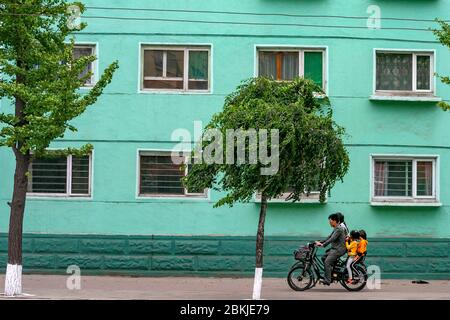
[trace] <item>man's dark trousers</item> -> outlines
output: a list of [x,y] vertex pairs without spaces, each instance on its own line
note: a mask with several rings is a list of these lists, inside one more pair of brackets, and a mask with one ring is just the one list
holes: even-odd
[[328,250],[327,250],[325,254],[322,258],[322,260],[324,263],[325,274],[324,275],[324,281],[328,283],[331,283],[331,274],[333,267],[339,258],[339,257],[343,255],[343,254],[332,248]]

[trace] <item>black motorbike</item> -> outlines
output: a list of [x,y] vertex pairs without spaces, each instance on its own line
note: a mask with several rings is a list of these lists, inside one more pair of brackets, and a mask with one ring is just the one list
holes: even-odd
[[[297,261],[291,268],[288,274],[287,279],[289,285],[293,290],[302,291],[312,288],[323,278],[324,270],[324,264],[317,256],[317,246],[313,243],[308,243],[306,246],[294,251],[294,256]],[[345,288],[350,291],[360,291],[366,286],[367,278],[367,270],[363,258],[354,263],[352,271],[353,280],[351,283],[347,283],[348,275],[345,259],[338,259],[332,271],[331,282],[338,282]]]

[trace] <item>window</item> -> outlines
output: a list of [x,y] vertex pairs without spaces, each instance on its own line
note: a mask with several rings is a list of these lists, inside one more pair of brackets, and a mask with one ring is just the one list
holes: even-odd
[[[93,45],[75,45],[73,51],[73,58],[76,59],[87,56],[95,55],[95,46]],[[92,62],[87,65],[87,66],[83,72],[79,75],[79,78],[86,76],[89,72],[93,73],[91,77],[87,79],[84,86],[88,87],[94,85],[94,63]]]
[[191,91],[209,91],[210,81],[210,49],[201,47],[171,47],[167,48],[153,47],[145,46],[142,51],[143,59],[142,76],[143,74],[141,89],[158,90]]
[[293,79],[298,76],[307,78],[312,80],[319,85],[325,90],[325,69],[324,65],[325,49],[276,49],[260,48],[258,51],[258,75],[272,78],[280,81],[284,80],[288,81]]
[[183,163],[185,163],[187,158],[182,155],[173,157],[171,152],[141,152],[139,156],[139,196],[189,196],[206,197],[206,190],[189,190],[185,189],[181,181],[181,180],[187,173],[190,167],[188,164],[183,171]]
[[395,201],[428,200],[436,200],[436,158],[401,158],[373,158],[373,201],[387,201],[391,200]]
[[85,197],[90,196],[91,174],[91,156],[76,157],[70,155],[66,157],[39,158],[33,159],[29,169],[28,193],[32,195],[75,196]]
[[[315,186],[311,192],[308,195],[306,190],[302,193],[300,201],[296,203],[318,203],[320,199],[320,195],[318,177],[317,178],[317,182],[314,184]],[[288,197],[292,194],[293,190],[293,187],[288,187],[288,189],[282,194],[276,198],[269,200],[271,202],[286,202]],[[261,194],[257,193],[255,197],[255,201],[260,202],[261,200]],[[287,201],[292,203],[292,200]]]
[[387,92],[391,94],[402,95],[412,94],[417,95],[421,94],[430,95],[433,93],[433,53],[429,52],[392,52],[376,51],[376,92],[380,93]]

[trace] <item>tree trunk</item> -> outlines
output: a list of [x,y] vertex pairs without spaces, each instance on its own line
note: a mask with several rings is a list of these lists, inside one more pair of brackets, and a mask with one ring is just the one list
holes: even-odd
[[[23,145],[20,141],[12,148],[14,152],[16,160],[16,166],[15,170],[13,196],[11,204],[8,240],[8,260],[5,281],[5,296],[12,296],[22,294],[22,243],[23,221],[28,181],[26,174],[28,170],[30,162],[30,152],[28,151],[24,154],[19,151]],[[16,117],[20,119],[19,125],[23,125],[23,112],[26,104],[20,98],[16,98],[15,109]]]
[[262,283],[263,263],[264,236],[264,227],[265,219],[267,208],[267,199],[266,195],[262,192],[261,199],[261,204],[259,220],[257,235],[256,244],[256,263],[254,283],[253,292],[253,299],[260,300]]

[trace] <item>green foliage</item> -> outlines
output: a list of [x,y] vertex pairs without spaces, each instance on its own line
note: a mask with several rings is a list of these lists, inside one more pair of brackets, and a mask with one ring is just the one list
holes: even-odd
[[[237,90],[226,98],[223,111],[215,115],[205,129],[218,129],[225,138],[227,129],[269,129],[279,129],[279,170],[274,175],[261,175],[261,168],[265,166],[259,160],[257,164],[229,164],[205,163],[193,164],[183,182],[188,188],[197,189],[211,188],[227,192],[226,196],[218,201],[214,206],[231,205],[238,201],[245,202],[251,200],[255,192],[263,194],[269,199],[279,196],[291,187],[292,193],[288,200],[299,201],[306,190],[306,194],[319,188],[321,202],[325,200],[326,193],[332,188],[337,180],[342,180],[349,167],[349,157],[342,140],[345,130],[333,121],[331,108],[327,97],[317,98],[314,93],[323,93],[321,89],[311,81],[299,78],[291,82],[279,82],[261,77],[250,79],[242,83]],[[203,149],[211,142],[207,140],[202,142]],[[227,144],[224,143],[223,153],[225,158]],[[247,155],[250,147],[247,142],[246,147]],[[235,143],[233,153],[238,151]]]
[[[80,2],[68,3],[63,0],[2,0],[0,7],[0,76],[0,99],[4,97],[16,103],[16,114],[0,112],[0,146],[19,148],[22,153],[44,154],[51,141],[59,137],[63,137],[66,130],[77,131],[69,122],[85,111],[87,107],[95,102],[112,79],[113,73],[118,67],[117,60],[108,66],[94,87],[87,92],[82,93],[79,89],[91,75],[91,72],[79,79],[79,74],[97,57],[91,56],[74,59],[72,55],[74,42],[71,32],[82,30],[86,25],[82,24],[78,30],[72,30],[67,26],[71,19],[71,14],[68,9],[70,5],[77,5],[82,13],[85,7]],[[17,110],[17,102],[24,104],[23,112]],[[88,147],[78,149],[86,151]],[[77,149],[70,149],[72,153]]]
[[[450,25],[446,23],[443,21],[436,19],[436,21],[440,24],[441,28],[442,29],[437,29],[433,30],[433,32],[441,43],[445,46],[447,46],[450,50]],[[445,111],[450,111],[450,104],[447,103],[442,101],[438,103],[438,106],[442,108]],[[442,82],[448,85],[450,85],[450,77],[448,76],[439,76]]]
[[54,158],[65,157],[69,155],[71,155],[77,157],[81,157],[83,156],[91,153],[93,149],[93,145],[89,143],[79,148],[70,148],[54,150],[41,150],[38,152],[33,153],[33,157],[34,156],[38,158]]

